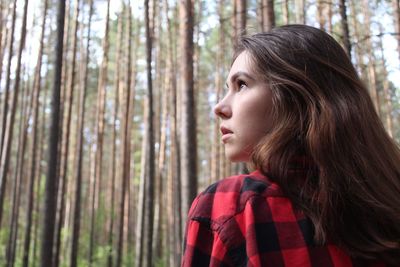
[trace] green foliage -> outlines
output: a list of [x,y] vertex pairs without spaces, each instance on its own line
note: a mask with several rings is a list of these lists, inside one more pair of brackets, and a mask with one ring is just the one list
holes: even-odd
[[93,266],[106,266],[107,262],[108,255],[109,255],[110,248],[108,245],[104,245],[102,246],[97,246],[95,250],[93,262]]
[[10,231],[11,230],[7,227],[2,227],[0,230],[0,265],[2,265],[6,263],[6,250],[8,238]]
[[133,266],[135,261],[135,259],[133,255],[133,253],[125,253],[124,255],[123,262],[123,266]]
[[168,266],[167,262],[168,264],[168,262],[166,257],[161,257],[163,258],[157,258],[155,261],[154,266],[157,267],[161,267]]

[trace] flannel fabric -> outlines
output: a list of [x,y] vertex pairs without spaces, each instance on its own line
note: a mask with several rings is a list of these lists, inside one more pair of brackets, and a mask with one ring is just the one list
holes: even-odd
[[313,228],[311,223],[302,212],[294,209],[290,200],[284,196],[279,186],[257,171],[247,175],[240,175],[226,178],[210,186],[193,201],[188,217],[181,267],[202,267],[207,266],[220,267],[224,266],[275,267],[381,267],[386,265],[379,263],[363,262],[352,259],[342,250],[333,244],[328,244],[324,246],[316,246],[313,242]]

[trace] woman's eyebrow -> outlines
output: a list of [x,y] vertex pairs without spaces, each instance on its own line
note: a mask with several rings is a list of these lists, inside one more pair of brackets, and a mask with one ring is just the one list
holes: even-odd
[[[251,75],[246,72],[240,71],[238,72],[237,72],[231,76],[230,81],[231,84],[235,82],[238,78],[238,77],[243,76],[244,76],[249,79],[253,81],[254,80],[255,80]],[[229,88],[228,83],[227,81],[226,83],[226,87]]]

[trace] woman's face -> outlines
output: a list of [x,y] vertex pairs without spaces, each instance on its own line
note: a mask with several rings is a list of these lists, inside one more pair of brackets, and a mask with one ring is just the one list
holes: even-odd
[[248,162],[255,145],[264,137],[271,127],[271,113],[272,97],[271,92],[265,83],[260,80],[256,75],[253,69],[251,59],[249,53],[244,51],[237,57],[232,66],[226,84],[228,91],[224,98],[215,106],[214,111],[217,116],[221,118],[220,128],[222,135],[222,141],[225,146],[225,153],[229,160],[236,162]]

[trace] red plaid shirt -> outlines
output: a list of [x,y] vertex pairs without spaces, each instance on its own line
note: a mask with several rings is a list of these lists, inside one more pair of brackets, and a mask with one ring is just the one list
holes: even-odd
[[184,252],[182,260],[182,267],[196,266],[201,267],[207,266],[220,267],[224,266],[279,267],[355,267],[386,266],[383,264],[359,261],[350,258],[343,250],[332,244],[317,247],[313,242],[313,228],[311,223],[302,212],[293,209],[291,201],[285,197],[277,184],[272,182],[258,171],[256,171],[248,175],[239,175],[224,179],[210,186],[193,201],[189,214],[184,244]]

